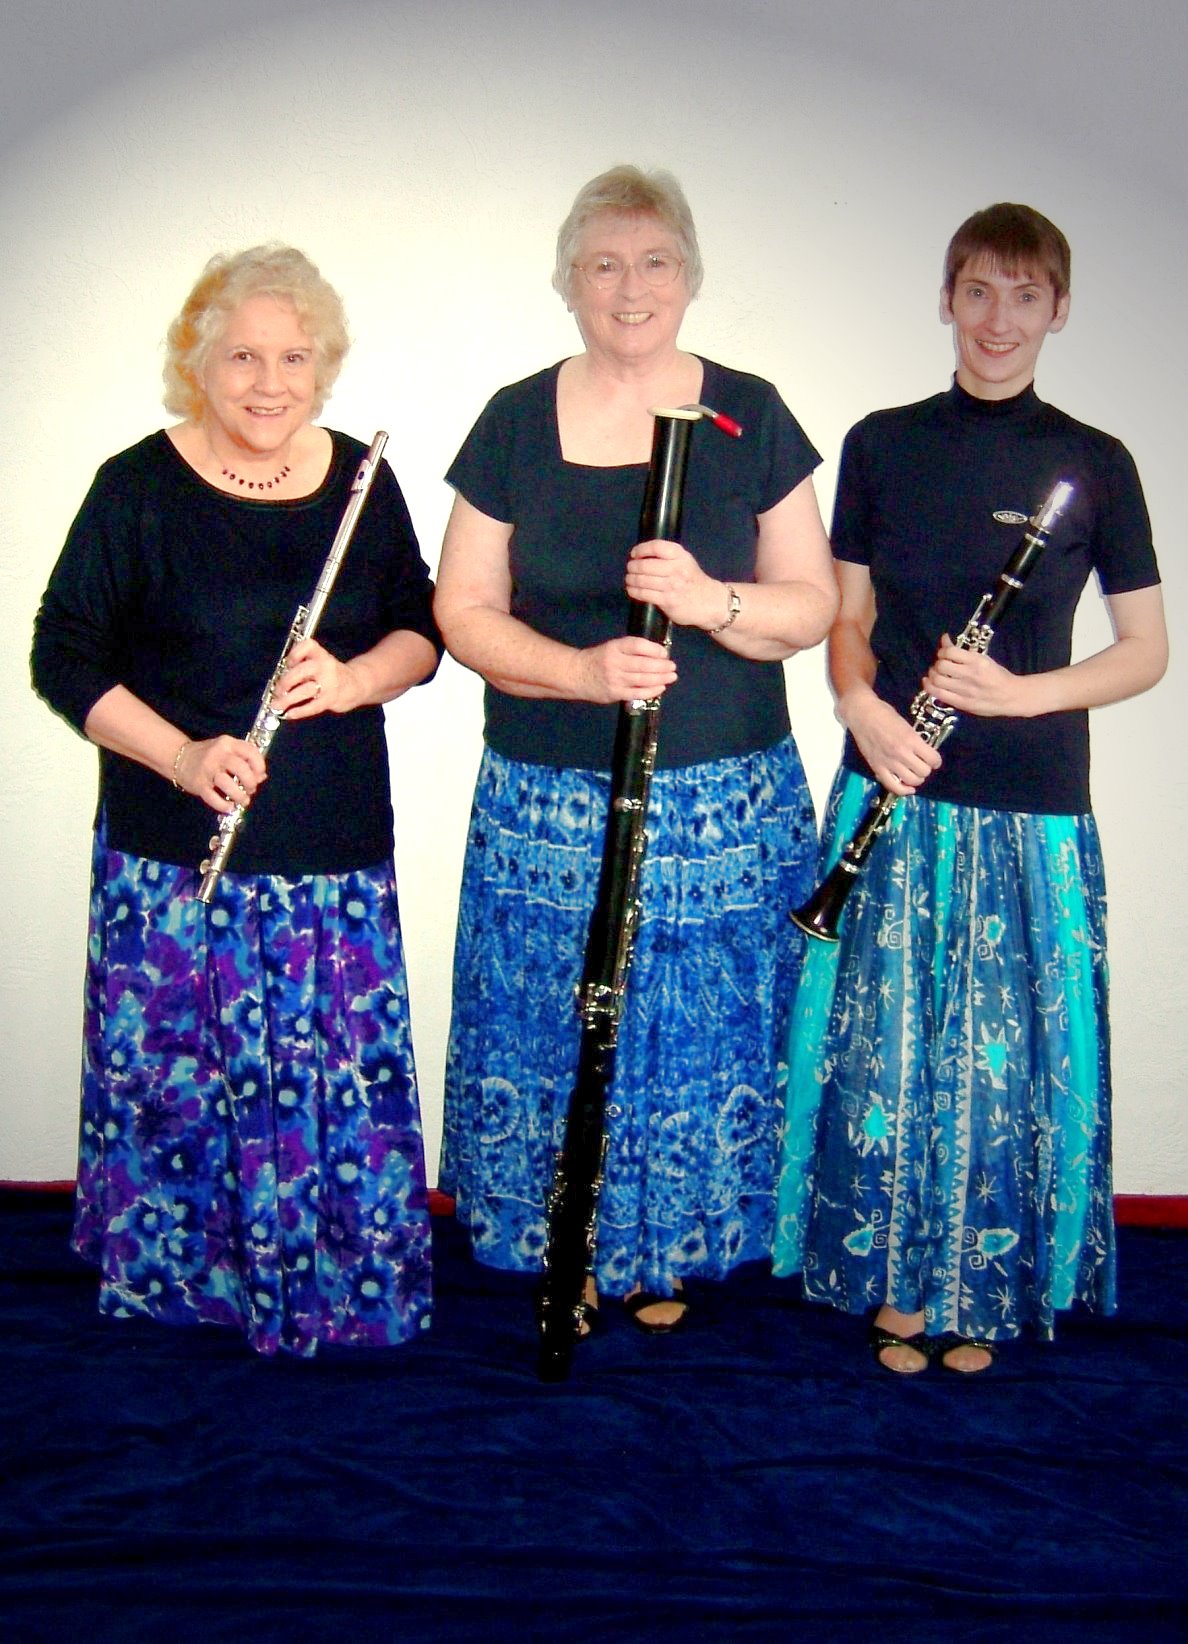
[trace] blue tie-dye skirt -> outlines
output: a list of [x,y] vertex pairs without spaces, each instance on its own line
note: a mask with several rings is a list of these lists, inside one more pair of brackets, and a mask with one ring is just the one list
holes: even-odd
[[[668,1295],[679,1276],[721,1277],[738,1262],[768,1257],[772,1232],[787,1021],[804,942],[787,915],[811,884],[816,860],[816,821],[795,745],[791,739],[760,753],[656,773],[652,789],[640,896],[642,912],[619,1037],[598,1228],[596,1278],[601,1293],[622,1296],[635,1284]],[[546,1237],[545,1206],[576,1068],[580,1026],[575,1000],[597,886],[610,780],[598,773],[513,762],[486,750],[478,782],[464,869],[447,1069],[442,1186],[453,1193],[479,1259],[496,1267],[538,1270]]]
[[[886,1303],[907,1314],[924,1310],[927,1332],[1003,1338],[1029,1327],[1050,1337],[1055,1313],[1080,1301],[1107,1313],[1114,1308],[1115,1280],[1110,1157],[1110,1098],[1104,874],[1093,816],[1049,816],[985,810],[913,798],[900,802],[846,905],[838,947],[812,943],[794,1013],[775,1263],[778,1274],[803,1270],[807,1295],[853,1313]],[[844,770],[835,784],[825,828],[825,859],[833,863],[876,789]]]
[[296,879],[225,874],[208,909],[197,901],[195,872],[107,849],[100,829],[95,841],[86,990],[81,1135],[74,1246],[100,1270],[100,1309],[111,1316],[146,1314],[175,1325],[205,1322],[234,1326],[258,1352],[312,1354],[319,1343],[391,1346],[429,1326],[430,1235],[420,1121],[394,876],[390,864],[359,872]]

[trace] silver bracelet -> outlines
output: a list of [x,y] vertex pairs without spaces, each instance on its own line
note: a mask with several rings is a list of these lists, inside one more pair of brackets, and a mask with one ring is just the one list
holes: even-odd
[[733,624],[741,609],[741,603],[738,593],[733,585],[726,585],[729,598],[729,606],[727,618],[719,625],[706,631],[711,635],[716,635],[726,630]]

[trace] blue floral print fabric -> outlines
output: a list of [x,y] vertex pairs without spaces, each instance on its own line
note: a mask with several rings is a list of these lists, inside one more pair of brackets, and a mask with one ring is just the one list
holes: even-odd
[[[600,1293],[622,1296],[636,1284],[664,1295],[684,1276],[721,1277],[738,1262],[768,1257],[772,1233],[786,1030],[803,941],[787,914],[811,884],[816,858],[815,818],[794,743],[789,739],[759,753],[656,772],[653,780],[639,898],[642,910],[620,1028],[598,1223],[596,1277]],[[597,886],[609,793],[606,774],[514,762],[487,749],[480,772],[464,868],[447,1073],[442,1185],[453,1193],[481,1261],[518,1271],[539,1269],[546,1238],[546,1202],[576,1068],[580,1029],[575,998]]]
[[430,1324],[430,1235],[419,1112],[394,876],[390,864],[365,871],[290,880],[274,876],[223,875],[209,909],[196,900],[194,872],[110,850],[96,835],[86,991],[82,1119],[74,1248],[100,1268],[100,1310],[116,1317],[143,1313],[174,1324],[206,1322],[236,1326],[258,1352],[311,1355],[320,1343],[383,1346],[402,1342]]
[[[924,1310],[926,1331],[1005,1339],[1028,1327],[1050,1337],[1056,1312],[1081,1302],[1108,1313],[1115,1305],[1104,872],[1092,815],[1055,816],[996,811],[912,798],[899,803],[846,906],[838,947],[814,943],[803,973],[792,1029],[784,1154],[775,1255],[776,1273],[803,1271],[807,1295],[853,1313],[887,1303],[906,1314]],[[834,861],[876,791],[872,782],[841,772],[826,818],[827,858]]]

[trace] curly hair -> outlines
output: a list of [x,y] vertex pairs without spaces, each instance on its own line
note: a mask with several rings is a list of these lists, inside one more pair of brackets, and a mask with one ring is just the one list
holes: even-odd
[[200,420],[207,404],[202,379],[209,354],[232,314],[251,297],[264,293],[292,304],[300,324],[314,343],[315,393],[310,416],[317,417],[334,384],[350,344],[341,299],[312,262],[297,248],[272,242],[232,254],[218,254],[210,259],[167,334],[163,405],[171,413],[192,421]]
[[582,235],[591,220],[604,213],[654,217],[674,235],[683,263],[689,298],[696,298],[702,284],[703,268],[693,218],[686,198],[675,176],[665,170],[644,171],[626,164],[614,167],[589,181],[580,189],[558,233],[556,261],[552,282],[554,287],[567,302],[571,297],[576,255]]

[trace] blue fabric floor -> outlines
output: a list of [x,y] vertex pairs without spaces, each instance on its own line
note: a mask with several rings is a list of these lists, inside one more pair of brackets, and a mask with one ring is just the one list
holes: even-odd
[[66,1251],[69,1208],[61,1198],[0,1193],[0,1636],[17,1644],[310,1640],[360,1641],[746,1644],[785,1641],[1183,1640],[1188,1622],[1188,1234],[1121,1230],[1121,1314],[1113,1321],[1067,1318],[1052,1345],[1019,1343],[976,1383],[935,1371],[909,1381],[880,1372],[862,1346],[859,1323],[799,1301],[796,1285],[751,1266],[721,1286],[696,1287],[688,1330],[668,1340],[647,1339],[609,1304],[605,1332],[579,1348],[571,1381],[557,1388],[537,1382],[530,1281],[474,1266],[452,1219],[435,1220],[437,1314],[426,1337],[396,1350],[340,1350],[307,1362],[258,1360],[232,1333],[99,1319],[92,1275]]

